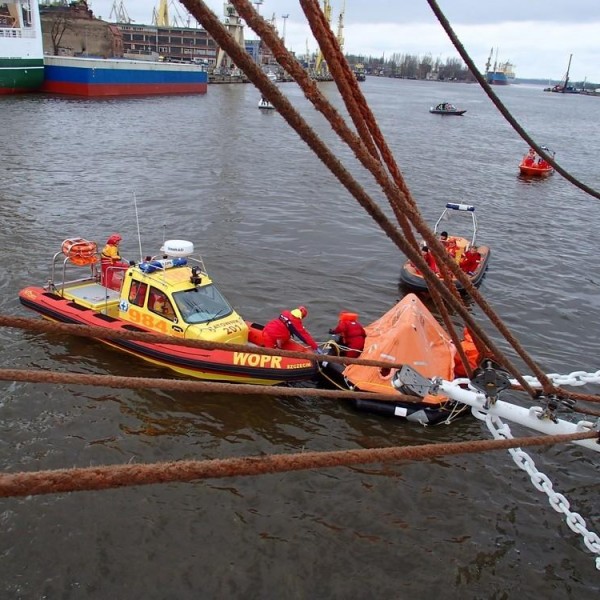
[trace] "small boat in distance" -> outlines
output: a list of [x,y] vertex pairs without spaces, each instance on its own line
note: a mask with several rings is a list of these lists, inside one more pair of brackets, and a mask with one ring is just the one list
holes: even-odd
[[366,79],[366,71],[364,65],[361,63],[357,63],[359,64],[354,65],[353,69],[352,69],[357,81],[360,82],[364,82]]
[[[263,345],[262,325],[244,320],[225,298],[209,276],[201,257],[194,257],[194,243],[182,240],[167,240],[156,257],[149,256],[139,263],[100,259],[96,243],[79,238],[65,240],[52,258],[50,279],[46,286],[35,285],[22,289],[19,294],[20,303],[51,321],[97,327],[114,332],[142,332],[163,334],[172,338],[172,342],[149,342],[126,339],[97,339],[114,348],[187,377],[216,381],[270,385],[310,380],[316,375],[316,364],[309,358],[294,358],[253,353],[252,348]],[[247,346],[249,350],[205,349],[178,344],[177,340],[198,340]],[[303,352],[311,352],[304,345],[291,341],[294,346],[286,349]]]
[[430,107],[430,113],[435,114],[461,116],[468,111],[456,108],[453,104],[447,102],[443,102],[434,107]]
[[275,106],[267,99],[263,96],[262,95],[258,103],[258,108],[260,109],[271,110],[275,110]]
[[[434,231],[455,261],[468,276],[474,286],[478,287],[481,283],[488,265],[491,252],[489,246],[477,245],[477,233],[478,227],[474,206],[456,203],[447,203],[441,215],[435,224]],[[400,281],[405,287],[415,291],[428,291],[428,285],[422,273],[411,261],[407,260],[401,269]],[[448,235],[448,231],[441,231],[441,221],[448,221],[453,217],[456,222],[458,216],[469,221],[470,234],[461,231],[462,235]],[[438,267],[432,254],[427,247],[422,247],[423,256],[436,275],[441,278]],[[453,277],[454,283],[459,291],[463,291],[464,287],[461,282]],[[449,229],[448,225],[444,225],[445,229]]]
[[[453,380],[457,351],[451,339],[422,301],[414,294],[410,293],[377,320],[365,327],[366,335],[364,349],[360,356],[361,359],[392,362],[405,365],[425,377],[440,377],[447,380]],[[443,395],[430,395],[424,392],[420,397],[411,391],[396,387],[393,382],[397,369],[393,369],[353,364],[346,366],[336,362],[324,362],[318,367],[323,386],[367,392],[393,393],[397,392],[414,396],[414,400],[400,399],[390,401],[363,399],[350,399],[350,405],[357,410],[380,415],[399,417],[408,421],[425,425],[448,423],[461,415],[469,414],[465,407]],[[329,355],[337,355],[339,346],[333,341],[324,347]]]
[[[520,173],[522,176],[533,177],[544,177],[554,173],[554,168],[545,160],[537,154],[533,148],[530,148],[528,152],[523,157],[519,166]],[[545,146],[540,147],[554,158],[555,153]]]

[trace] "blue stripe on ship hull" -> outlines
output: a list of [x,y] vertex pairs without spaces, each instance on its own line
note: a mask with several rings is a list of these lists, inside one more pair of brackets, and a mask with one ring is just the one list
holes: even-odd
[[206,72],[200,71],[189,72],[181,71],[102,69],[80,68],[53,66],[45,66],[45,80],[50,81],[56,81],[85,84],[171,84],[200,83],[207,82],[208,76]]

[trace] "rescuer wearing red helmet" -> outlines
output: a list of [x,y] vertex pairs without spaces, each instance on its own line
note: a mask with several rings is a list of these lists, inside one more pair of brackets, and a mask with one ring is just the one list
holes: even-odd
[[290,311],[284,311],[276,318],[268,322],[263,329],[263,345],[268,348],[275,348],[293,350],[295,345],[291,342],[291,337],[295,337],[310,347],[314,351],[318,351],[318,345],[310,334],[304,327],[302,319],[306,317],[308,313],[307,309],[302,305]]
[[108,239],[101,253],[101,284],[109,288],[118,291],[120,290],[124,275],[124,271],[130,266],[120,255],[119,244],[122,238],[119,234],[113,234]]
[[342,351],[342,355],[353,358],[358,358],[364,347],[366,335],[364,328],[358,320],[358,313],[340,312],[338,323],[335,328],[329,330],[329,334],[340,335],[340,344],[346,348]]
[[119,234],[112,234],[108,239],[102,251],[102,260],[110,260],[111,263],[118,262],[121,260],[118,247],[120,242],[121,242],[122,238]]

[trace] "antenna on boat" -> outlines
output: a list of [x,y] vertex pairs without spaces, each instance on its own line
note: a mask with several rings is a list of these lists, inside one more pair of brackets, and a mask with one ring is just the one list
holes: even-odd
[[142,250],[141,238],[139,222],[139,217],[138,212],[136,194],[134,190],[133,195],[133,196],[135,212],[137,229],[139,246],[140,254],[140,262],[144,261],[144,256]]

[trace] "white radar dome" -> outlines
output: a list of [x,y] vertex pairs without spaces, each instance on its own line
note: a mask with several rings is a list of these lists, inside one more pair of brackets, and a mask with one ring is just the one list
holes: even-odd
[[194,250],[194,246],[192,242],[187,241],[183,240],[167,240],[164,244],[160,251],[170,257],[184,257],[188,256],[192,254]]

